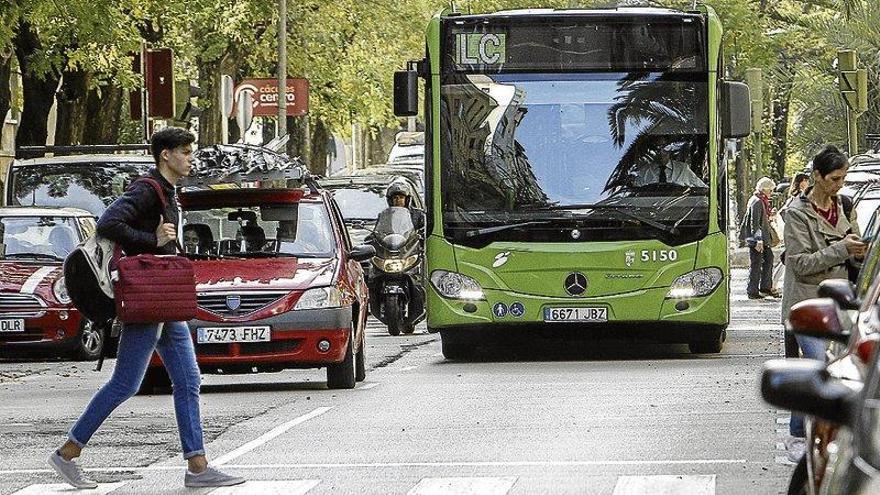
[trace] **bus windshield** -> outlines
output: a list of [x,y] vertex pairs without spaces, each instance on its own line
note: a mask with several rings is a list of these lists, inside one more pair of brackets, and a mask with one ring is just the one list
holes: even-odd
[[[566,236],[553,234],[565,226],[582,228],[585,234],[580,240],[626,240],[660,238],[671,244],[690,242],[706,235],[709,209],[708,120],[708,73],[675,69],[653,70],[550,72],[548,66],[514,71],[509,64],[499,71],[483,65],[481,74],[472,66],[463,67],[450,58],[441,78],[441,157],[443,164],[440,187],[444,225],[447,235],[457,240],[473,236],[474,229],[482,229],[493,240],[572,240]],[[516,228],[504,229],[492,227],[523,223]],[[505,56],[512,57],[515,52],[510,46]]]

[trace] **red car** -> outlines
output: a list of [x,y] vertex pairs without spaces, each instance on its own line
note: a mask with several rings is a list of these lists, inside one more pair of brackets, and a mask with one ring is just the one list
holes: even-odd
[[[352,247],[341,214],[330,193],[324,190],[303,188],[243,188],[235,183],[219,188],[184,189],[179,193],[183,243],[194,263],[199,307],[196,318],[189,323],[196,349],[197,360],[203,372],[246,373],[298,368],[326,367],[328,388],[352,388],[365,377],[364,339],[368,305],[368,294],[360,262],[375,254],[371,246]],[[168,383],[159,357],[154,355],[142,388],[143,394]]]
[[67,294],[62,267],[63,260],[72,249],[95,231],[95,219],[88,211],[72,208],[7,207],[0,209],[0,233],[2,237],[0,248],[0,355],[11,356],[28,351],[47,351],[55,355],[70,355],[77,358],[91,360],[98,358],[104,344],[101,330],[87,320],[73,307]]

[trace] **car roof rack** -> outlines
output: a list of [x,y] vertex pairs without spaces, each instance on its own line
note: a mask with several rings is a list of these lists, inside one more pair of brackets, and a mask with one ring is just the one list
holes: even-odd
[[[215,145],[198,149],[193,153],[196,163],[192,174],[182,179],[180,183],[181,190],[185,192],[205,190],[241,188],[243,183],[256,183],[283,188],[298,188],[305,185],[313,195],[321,191],[318,183],[298,157],[291,158],[285,154],[276,152],[266,147],[239,143],[237,144]],[[279,183],[285,184],[279,187]]]
[[92,154],[107,154],[124,152],[143,151],[149,152],[150,144],[134,144],[94,145],[61,145],[57,146],[53,145],[43,146],[20,146],[15,149],[16,158],[21,159],[40,158],[48,154],[59,155]]

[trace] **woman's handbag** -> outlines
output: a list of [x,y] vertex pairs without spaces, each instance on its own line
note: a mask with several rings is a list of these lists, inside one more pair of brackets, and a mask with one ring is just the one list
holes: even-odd
[[[117,244],[117,260],[112,274],[117,318],[124,323],[152,323],[190,320],[195,317],[197,304],[194,271],[191,261],[185,256],[144,254],[132,256],[120,256],[121,250]],[[148,178],[140,178],[149,183],[156,191],[163,205],[163,211],[167,209],[168,203],[163,190],[156,180]],[[175,242],[178,252],[183,253],[179,243]]]

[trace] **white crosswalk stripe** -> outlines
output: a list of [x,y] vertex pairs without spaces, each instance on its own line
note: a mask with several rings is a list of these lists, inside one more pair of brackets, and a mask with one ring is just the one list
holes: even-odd
[[612,495],[715,495],[716,475],[653,475],[651,476],[619,476]]
[[85,490],[77,490],[73,488],[68,484],[64,483],[48,484],[33,484],[13,493],[12,495],[43,495],[66,494],[76,493],[78,495],[104,495],[114,491],[128,482],[117,482],[113,483],[99,484],[98,488]]
[[257,481],[251,480],[242,485],[220,488],[210,491],[208,495],[304,495],[320,483],[320,480],[308,480]]
[[507,493],[516,481],[516,477],[452,477],[448,478],[425,478],[409,491],[407,495],[502,495]]

